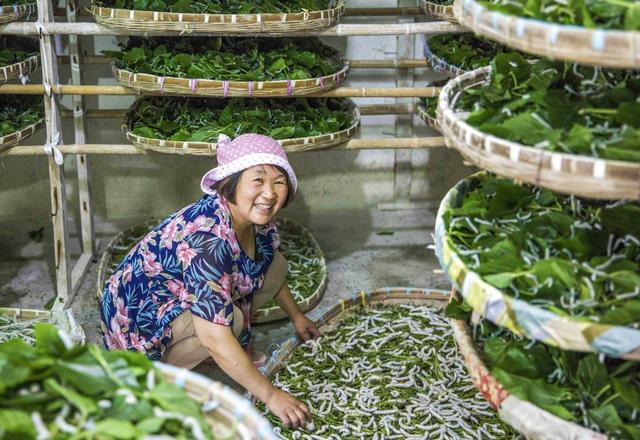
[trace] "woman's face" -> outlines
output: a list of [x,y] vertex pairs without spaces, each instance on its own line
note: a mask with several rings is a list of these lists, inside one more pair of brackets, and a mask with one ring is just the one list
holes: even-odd
[[235,214],[241,218],[235,219],[242,223],[250,223],[258,225],[263,225],[269,222],[286,201],[288,193],[288,188],[286,176],[274,166],[270,165],[259,165],[247,169],[243,172],[236,188],[235,200],[236,210]]

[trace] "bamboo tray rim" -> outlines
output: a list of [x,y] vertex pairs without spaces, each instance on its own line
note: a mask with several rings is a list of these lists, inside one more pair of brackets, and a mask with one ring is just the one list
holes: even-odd
[[[436,254],[445,274],[455,288],[480,315],[499,326],[504,327],[517,334],[565,350],[600,353],[617,358],[640,360],[640,331],[629,327],[606,324],[560,315],[511,296],[483,280],[478,274],[468,267],[458,255],[456,247],[451,243],[444,220],[444,214],[451,208],[456,206],[468,189],[468,185],[475,179],[487,179],[487,173],[479,172],[461,180],[447,192],[437,211],[435,229],[435,242]],[[594,332],[593,341],[586,340]],[[487,306],[491,306],[491,312],[486,312]],[[518,318],[526,317],[526,323]],[[628,351],[623,346],[631,347]]]
[[[205,420],[214,432],[216,425],[222,425],[221,416],[228,422],[232,422],[232,428],[238,430],[232,438],[246,440],[276,440],[277,438],[269,421],[265,418],[252,406],[250,401],[223,383],[211,379],[202,375],[186,369],[173,366],[156,360],[153,365],[163,376],[166,381],[183,388],[190,398],[203,405],[202,409],[205,415]],[[219,437],[214,435],[214,438],[229,438],[225,436]],[[219,415],[216,419],[215,415],[216,411]]]
[[[551,438],[567,438],[589,440],[606,440],[607,436],[556,416],[528,401],[522,399],[508,392],[492,374],[484,362],[471,336],[469,326],[462,320],[450,319],[455,341],[458,346],[470,377],[476,388],[497,412],[502,420],[529,439],[534,440],[541,440]],[[545,437],[551,431],[559,436]],[[526,414],[521,413],[526,409]],[[571,436],[566,434],[571,432]]]
[[17,5],[17,4],[5,6],[0,6],[0,25],[11,21],[15,21],[26,15],[31,15],[37,7],[37,2],[33,2],[22,5]]
[[427,125],[435,130],[440,131],[440,127],[436,118],[428,114],[426,107],[421,103],[419,103],[416,108],[417,113],[420,119]]
[[[187,153],[198,154],[216,155],[217,142],[189,141],[180,141],[150,138],[134,134],[132,128],[132,118],[141,101],[137,100],[128,110],[123,120],[121,128],[126,138],[135,146],[139,148],[160,151],[166,153],[183,154]],[[356,134],[361,122],[361,116],[357,105],[347,97],[349,105],[347,111],[351,112],[353,123],[347,128],[336,132],[326,133],[308,137],[282,139],[277,140],[288,153],[293,152],[327,148],[338,143],[346,142]],[[202,98],[206,99],[217,99],[215,98]]]
[[[466,73],[450,80],[442,89],[438,99],[437,117],[448,145],[458,150],[464,155],[466,150],[488,157],[500,159],[513,168],[508,171],[498,171],[494,161],[488,161],[484,168],[498,174],[535,185],[545,187],[557,192],[570,193],[587,198],[608,199],[640,199],[640,162],[622,161],[568,153],[544,150],[487,134],[468,124],[454,109],[462,90],[476,87],[485,83],[492,66],[486,66]],[[580,184],[569,185],[566,181],[562,186],[557,182],[541,182],[542,173],[550,174],[556,181],[558,177],[580,178]],[[629,188],[602,189],[597,183],[616,181],[618,186],[622,183],[628,184]],[[519,169],[525,166],[536,167],[536,179],[527,178]],[[591,169],[591,173],[562,169],[586,164]],[[509,150],[509,154],[499,154],[493,151],[497,148]],[[471,161],[477,164],[481,159],[470,157]],[[623,178],[618,174],[631,175]],[[521,161],[522,157],[526,157],[528,161]],[[586,179],[594,179],[592,183]]]
[[21,61],[14,63],[8,65],[0,66],[0,71],[3,75],[0,75],[0,83],[8,81],[19,77],[22,75],[27,75],[32,72],[39,67],[40,54],[32,55]]
[[[631,31],[619,29],[589,28],[582,26],[556,23],[489,10],[475,0],[454,0],[454,14],[457,21],[477,34],[494,40],[522,51],[549,58],[554,58],[586,64],[618,68],[638,68],[640,64],[640,31]],[[629,50],[621,49],[604,60],[602,58],[610,48],[620,45],[624,39]],[[544,35],[544,40],[538,36],[534,34]]]
[[[290,97],[300,95],[301,90],[303,95],[306,88],[317,87],[322,91],[331,89],[338,86],[346,77],[349,71],[349,63],[340,56],[335,58],[343,63],[341,69],[334,73],[313,78],[258,81],[242,81],[218,79],[184,78],[142,73],[137,73],[116,67],[116,60],[112,61],[112,72],[118,82],[127,87],[150,92],[159,92],[166,95],[203,96],[230,97],[240,97],[265,96],[261,90],[267,86],[265,92],[274,89],[268,96],[274,97],[285,96]],[[165,84],[174,86],[179,91],[172,91],[164,90]],[[238,91],[230,90],[234,88],[242,90]],[[306,93],[313,93],[315,90],[310,90]],[[127,80],[122,79],[126,76]]]
[[423,11],[428,15],[439,19],[443,19],[449,21],[457,22],[453,12],[453,4],[449,5],[444,5],[440,4],[427,0],[420,0],[420,4]]
[[33,134],[44,125],[44,117],[38,121],[22,128],[16,132],[10,133],[4,136],[0,137],[0,151],[14,146],[20,142],[26,139]]
[[[449,292],[437,289],[402,287],[388,287],[374,289],[368,292],[362,291],[355,293],[348,299],[341,299],[332,306],[326,309],[316,309],[307,316],[321,329],[344,313],[371,304],[383,304],[387,303],[394,304],[422,303],[444,308],[448,300]],[[285,340],[272,352],[266,364],[259,369],[264,376],[270,377],[279,370],[293,353],[303,342],[295,335]]]
[[113,8],[101,6],[92,3],[90,10],[91,14],[98,17],[121,18],[129,18],[136,13],[151,14],[154,16],[153,20],[144,20],[155,22],[171,22],[169,23],[182,22],[185,24],[191,24],[187,21],[190,19],[194,22],[195,17],[211,17],[223,20],[222,23],[215,23],[205,22],[210,25],[234,23],[238,20],[243,21],[270,22],[278,22],[278,23],[291,21],[295,17],[294,21],[307,21],[315,18],[316,15],[327,15],[329,19],[336,15],[343,15],[345,8],[345,4],[344,0],[337,0],[334,7],[329,7],[325,9],[291,12],[278,12],[247,14],[219,13],[183,13],[164,11],[158,11],[131,9]]
[[[306,227],[299,223],[284,217],[277,217],[278,229],[278,233],[282,236],[279,227],[280,223],[284,223],[288,227],[296,230],[295,232],[304,236],[305,240],[311,243],[312,247],[314,247],[320,256],[320,270],[322,277],[319,285],[312,294],[300,301],[296,301],[300,310],[304,313],[311,309],[319,303],[323,296],[326,289],[328,278],[328,271],[324,253],[316,239]],[[277,305],[272,307],[262,307],[254,311],[251,321],[252,325],[271,322],[286,318],[287,314]]]

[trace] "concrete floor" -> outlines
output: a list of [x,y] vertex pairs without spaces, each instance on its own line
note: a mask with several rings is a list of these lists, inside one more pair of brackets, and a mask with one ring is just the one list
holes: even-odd
[[[447,289],[449,284],[444,275],[433,271],[440,269],[437,259],[427,245],[431,243],[437,206],[434,202],[430,207],[421,209],[384,211],[379,209],[330,211],[310,218],[297,218],[294,212],[284,212],[286,216],[303,224],[313,233],[325,253],[328,266],[328,285],[323,298],[317,307],[329,307],[342,298],[347,298],[358,291],[390,286],[409,287],[423,287]],[[52,297],[54,279],[53,262],[48,259],[53,254],[50,241],[45,238],[41,243],[31,242],[25,243],[16,259],[0,261],[0,307],[42,308],[43,304]],[[99,342],[99,317],[96,296],[97,263],[94,262],[70,305],[78,322],[82,325],[89,342]],[[255,349],[268,353],[269,348],[293,334],[292,327],[285,320],[253,327]],[[101,243],[97,254],[101,256],[101,249],[118,230],[130,225],[97,225],[96,230],[106,232],[98,234]],[[229,379],[209,365],[200,365],[196,371],[219,380],[229,383]]]

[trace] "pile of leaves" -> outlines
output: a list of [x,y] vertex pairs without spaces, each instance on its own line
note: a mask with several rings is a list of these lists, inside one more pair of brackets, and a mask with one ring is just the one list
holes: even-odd
[[42,104],[42,97],[38,96],[24,95],[0,95],[0,137],[14,133],[28,126],[37,122],[44,117],[44,110]]
[[[521,338],[485,320],[471,325],[477,348],[491,373],[511,394],[563,419],[606,434],[610,438],[629,440],[640,440],[640,362],[604,358],[601,363],[597,355],[567,351]],[[458,304],[452,301],[447,308],[447,314],[453,318],[469,322],[471,308],[466,303]]]
[[337,53],[314,38],[294,39],[271,39],[208,37],[170,38],[149,38],[130,37],[126,45],[119,51],[103,51],[102,53],[117,59],[116,66],[127,71],[170,77],[243,81],[293,80],[314,78],[334,74],[343,68],[343,62],[336,57]]
[[328,9],[330,1],[326,0],[262,0],[258,1],[250,0],[206,0],[195,2],[184,0],[98,0],[97,5],[104,7],[121,9],[159,11],[181,13],[235,14],[249,14],[312,11]]
[[190,399],[179,386],[164,382],[152,363],[141,354],[125,351],[103,351],[97,345],[75,346],[69,343],[66,336],[47,324],[35,324],[36,344],[32,346],[17,338],[0,345],[0,437],[25,440],[46,438],[67,439],[91,438],[108,439],[130,439],[156,435],[180,438],[211,439],[212,435],[199,404]]
[[500,420],[498,416],[473,386],[454,341],[449,320],[440,312],[430,306],[406,305],[368,307],[346,314],[336,328],[317,340],[312,340],[298,347],[274,378],[274,384],[306,403],[313,414],[313,424],[300,431],[287,428],[262,405],[257,405],[272,423],[277,434],[283,439],[410,439],[514,439],[519,436]]
[[17,63],[23,61],[32,56],[38,54],[38,41],[36,40],[25,38],[15,38],[17,37],[7,38],[0,35],[0,66],[5,66]]
[[549,22],[567,25],[576,25],[591,28],[634,30],[640,30],[640,8],[636,0],[577,0],[566,2],[562,2],[555,0],[541,0],[537,1],[519,0],[480,0],[479,3],[489,9],[511,15],[536,19]]
[[349,100],[340,99],[307,98],[285,99],[225,99],[146,97],[138,101],[130,119],[130,125],[134,134],[148,138],[184,141],[216,142],[219,134],[223,133],[233,138],[244,133],[258,133],[270,136],[276,139],[285,139],[315,136],[339,131],[349,128],[354,122]]
[[483,280],[510,295],[563,316],[579,317],[607,324],[640,328],[640,203],[619,201],[613,203],[590,202],[573,197],[560,196],[541,188],[517,184],[509,180],[487,176],[479,176],[468,179],[469,187],[459,207],[448,210],[444,215],[449,242],[468,267],[481,276]]
[[428,46],[431,53],[449,64],[464,70],[472,70],[483,67],[488,66],[496,55],[500,53],[508,53],[513,52],[513,50],[499,44],[476,37],[473,33],[466,33],[464,34],[442,34],[433,36],[428,39]]
[[594,67],[585,67],[546,60],[530,63],[517,53],[498,54],[491,63],[492,69],[489,81],[482,87],[467,88],[456,109],[471,112],[466,122],[484,132],[505,139],[542,149],[609,159],[638,162],[640,158],[640,71],[611,70]]

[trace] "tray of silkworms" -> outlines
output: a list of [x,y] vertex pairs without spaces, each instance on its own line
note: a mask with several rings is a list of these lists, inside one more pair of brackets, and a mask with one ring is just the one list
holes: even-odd
[[319,326],[322,336],[318,339],[303,343],[294,338],[287,340],[276,350],[263,370],[275,385],[297,397],[308,405],[314,417],[313,422],[298,430],[287,428],[261,404],[257,406],[274,425],[276,434],[283,439],[506,439],[518,438],[518,434],[502,421],[473,385],[454,340],[450,321],[441,310],[446,303],[447,292],[433,290],[388,288],[356,295],[350,300],[343,300],[330,309],[313,311],[310,316]]

